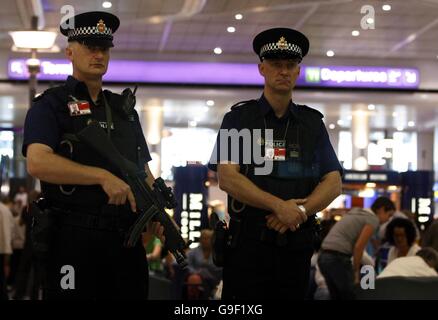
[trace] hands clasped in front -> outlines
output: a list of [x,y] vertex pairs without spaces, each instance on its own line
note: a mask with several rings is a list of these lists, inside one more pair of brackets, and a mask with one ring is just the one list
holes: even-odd
[[288,230],[295,231],[299,228],[300,224],[303,224],[307,219],[307,215],[298,208],[298,205],[304,204],[308,199],[291,199],[289,200],[280,200],[274,208],[273,213],[266,216],[268,228],[273,229],[281,233],[284,233]]

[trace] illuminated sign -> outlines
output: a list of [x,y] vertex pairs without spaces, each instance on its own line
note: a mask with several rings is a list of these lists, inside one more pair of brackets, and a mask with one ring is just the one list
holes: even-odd
[[305,84],[312,85],[335,87],[356,87],[379,88],[417,88],[419,84],[419,73],[418,69],[408,68],[367,67],[343,66],[328,66],[324,67],[305,67]]
[[363,181],[368,181],[368,175],[365,173],[346,173],[344,176],[344,180],[348,180]]
[[203,207],[203,195],[199,193],[184,193],[182,199],[183,199],[182,203],[181,222],[181,234],[183,238],[192,241],[189,248],[193,248],[197,247],[199,242],[194,240],[199,239],[201,232],[200,234],[201,222],[201,214]]
[[[104,81],[115,82],[125,82],[181,84],[238,85],[264,85],[264,80],[255,64],[230,63],[218,62],[183,62],[112,60],[109,65],[108,71],[104,77]],[[418,88],[420,81],[419,69],[409,68],[375,67],[351,66],[306,66],[302,65],[300,74],[297,80],[297,86],[381,88],[413,89]],[[37,77],[42,80],[64,81],[67,76],[72,74],[72,66],[68,60],[41,59],[41,70]],[[8,65],[8,73],[9,79],[20,80],[27,80],[29,76],[25,59],[10,59]]]
[[417,213],[417,220],[420,224],[424,224],[428,222],[431,218],[432,208],[431,209],[432,204],[432,200],[429,198],[412,198],[411,201],[411,210],[413,213]]

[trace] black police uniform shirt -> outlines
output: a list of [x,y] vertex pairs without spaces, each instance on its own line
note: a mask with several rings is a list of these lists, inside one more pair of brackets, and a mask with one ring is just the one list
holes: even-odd
[[[343,169],[339,162],[337,157],[331,144],[329,138],[327,131],[322,121],[321,122],[317,142],[312,163],[313,162],[318,168],[318,174],[320,179],[329,172],[335,171],[339,171],[342,176],[343,173]],[[276,116],[271,106],[263,94],[257,103],[261,114],[265,117],[266,123],[266,129],[274,129],[274,140],[281,139],[285,136],[288,121],[290,122],[288,130],[290,130],[293,124],[294,118],[292,114],[293,107],[297,113],[297,108],[291,100],[288,112],[280,118]],[[227,129],[225,130],[237,129],[238,131],[242,129],[238,117],[238,113],[232,110],[225,115],[220,129]],[[221,155],[219,147],[220,131],[217,137],[215,148],[208,166],[210,170],[217,171],[217,163],[231,160],[230,153],[226,154],[227,158],[223,159],[220,158]],[[243,153],[242,142],[239,145],[239,164],[243,164]]]
[[[50,98],[47,94],[35,100],[32,106],[27,113],[24,128],[24,139],[22,149],[23,156],[26,156],[28,146],[33,143],[38,143],[46,145],[53,149],[55,153],[59,150],[60,143],[63,139],[64,133],[73,131],[73,124],[67,103],[62,107],[60,112],[59,103],[56,99]],[[99,118],[105,118],[105,106],[102,96],[102,91],[99,95],[97,104],[94,103],[89,94],[85,83],[79,81],[70,75],[66,81],[65,85],[69,93],[72,97],[66,98],[65,100],[71,101],[73,97],[79,100],[85,100],[89,103],[92,116],[99,114]],[[134,116],[135,126],[138,126],[139,137],[137,140],[137,146],[132,146],[139,149],[137,151],[138,157],[138,164],[146,164],[151,158],[139,121],[138,114],[134,111]],[[103,128],[107,126],[106,121],[98,120]],[[111,111],[113,117],[116,112],[113,105]],[[111,102],[106,95],[108,102],[111,105]],[[100,198],[106,197],[103,193]],[[100,202],[96,198],[95,202]],[[85,189],[89,186],[83,186]]]

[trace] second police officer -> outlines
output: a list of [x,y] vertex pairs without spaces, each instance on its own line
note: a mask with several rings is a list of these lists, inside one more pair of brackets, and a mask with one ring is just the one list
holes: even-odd
[[[309,50],[309,42],[306,36],[300,32],[289,28],[275,28],[260,32],[253,41],[253,49],[260,59],[259,72],[264,79],[264,90],[260,98],[235,104],[224,117],[216,145],[209,167],[217,172],[220,188],[228,193],[228,208],[231,218],[229,227],[230,235],[226,244],[224,259],[222,299],[304,299],[309,280],[310,262],[313,251],[315,213],[323,209],[340,194],[342,168],[332,147],[320,112],[307,106],[293,103],[292,92],[300,72],[300,63]],[[256,174],[257,162],[244,163],[242,143],[238,146],[239,154],[238,160],[227,150],[220,150],[221,134],[231,135],[230,129],[248,129],[254,133],[256,129],[273,129],[273,140],[258,139],[257,144],[261,147],[265,161],[273,161],[270,174]]]

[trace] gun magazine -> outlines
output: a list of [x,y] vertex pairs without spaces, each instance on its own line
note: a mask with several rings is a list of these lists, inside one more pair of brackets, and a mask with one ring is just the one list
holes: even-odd
[[131,228],[130,232],[128,234],[127,247],[133,247],[138,240],[145,227],[152,218],[154,215],[154,211],[156,211],[154,206],[152,206],[144,213],[139,217],[135,223]]

